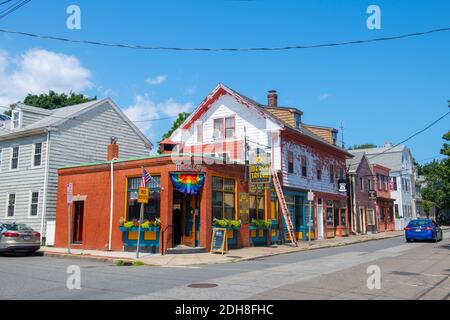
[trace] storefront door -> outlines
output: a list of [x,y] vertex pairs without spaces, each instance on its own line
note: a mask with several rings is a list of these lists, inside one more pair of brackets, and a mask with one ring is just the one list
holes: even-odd
[[200,224],[199,207],[199,197],[194,195],[183,195],[183,225],[182,232],[183,230],[182,239],[182,244],[188,246],[192,247],[196,247],[197,242],[198,238],[197,233]]

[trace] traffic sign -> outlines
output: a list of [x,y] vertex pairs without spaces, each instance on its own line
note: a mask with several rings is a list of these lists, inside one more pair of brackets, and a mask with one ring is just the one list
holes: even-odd
[[311,191],[309,192],[308,193],[308,201],[314,201],[314,196],[315,196],[313,192]]
[[149,198],[149,188],[145,188],[141,187],[138,190],[138,203],[148,204]]
[[73,183],[69,183],[67,186],[67,204],[72,204],[73,202]]

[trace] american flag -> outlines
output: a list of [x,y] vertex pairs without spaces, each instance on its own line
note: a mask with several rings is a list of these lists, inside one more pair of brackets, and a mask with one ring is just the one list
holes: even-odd
[[144,169],[146,168],[142,168],[143,172],[142,174],[141,187],[145,188],[148,182],[152,181],[153,179],[153,177]]

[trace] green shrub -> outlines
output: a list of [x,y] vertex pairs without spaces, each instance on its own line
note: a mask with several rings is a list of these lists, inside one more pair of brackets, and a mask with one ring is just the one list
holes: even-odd
[[133,262],[133,266],[144,266],[145,264],[141,261],[137,260]]
[[271,223],[270,221],[260,220],[252,219],[251,224],[258,228],[267,229],[269,229],[271,225]]
[[132,228],[134,226],[134,222],[130,221],[128,222],[126,222],[122,225],[126,228]]
[[116,260],[116,266],[124,266],[125,264],[126,263],[122,260],[118,260],[117,262]]

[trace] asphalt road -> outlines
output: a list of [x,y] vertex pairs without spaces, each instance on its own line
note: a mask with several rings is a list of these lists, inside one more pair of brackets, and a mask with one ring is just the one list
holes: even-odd
[[[18,256],[0,256],[0,299],[205,299],[363,299],[450,299],[450,231],[444,234],[444,241],[437,243],[406,243],[402,237],[356,244],[348,246],[295,253],[237,263],[191,267],[116,266],[112,264],[81,259],[58,258],[39,256],[28,257]],[[73,274],[67,274],[68,266],[78,266],[81,273],[81,289],[68,289],[67,280],[73,280]],[[369,276],[373,281],[375,274],[368,274],[368,266],[374,266],[380,270],[380,287],[369,289],[367,283]],[[192,284],[211,284],[211,288],[191,288]]]

